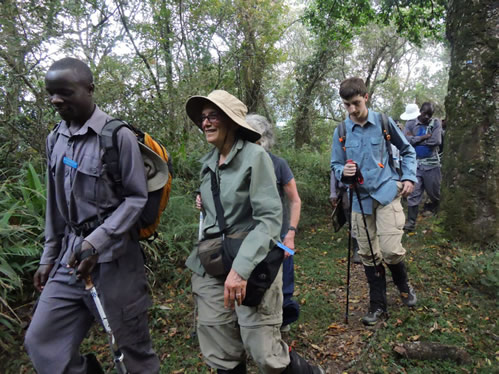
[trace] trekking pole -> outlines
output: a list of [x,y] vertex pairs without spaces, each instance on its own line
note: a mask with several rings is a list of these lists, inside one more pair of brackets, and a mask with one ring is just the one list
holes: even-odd
[[199,242],[201,239],[202,241],[202,231],[203,217],[203,213],[204,212],[200,211],[199,220],[198,237]]
[[94,285],[90,276],[85,280],[86,290],[89,290],[95,304],[105,330],[108,336],[109,345],[113,356],[113,360],[116,369],[119,374],[128,374],[127,370],[124,363],[124,356],[117,344],[113,333],[110,326],[106,315],[96,289],[95,285]]
[[[376,269],[376,262],[374,253],[370,237],[368,230],[367,224],[364,211],[363,208],[357,186],[355,184],[354,186],[354,190],[356,194],[359,204],[361,211],[362,216],[368,242],[373,262],[375,269]],[[378,274],[378,271],[376,270],[376,274]]]
[[[376,262],[374,252],[372,246],[372,244],[368,230],[367,224],[363,207],[357,185],[359,184],[363,184],[363,177],[357,165],[356,172],[352,185],[354,190],[358,201],[362,216],[368,242],[373,262],[375,269],[376,269]],[[346,163],[355,163],[353,160],[349,159]],[[377,269],[375,274],[379,275]]]
[[349,220],[349,230],[348,245],[347,268],[347,276],[346,299],[345,323],[348,324],[349,302],[349,297],[350,275],[350,271],[351,263],[350,259],[352,242],[352,203],[353,191],[350,187],[349,192],[349,213],[350,211]]

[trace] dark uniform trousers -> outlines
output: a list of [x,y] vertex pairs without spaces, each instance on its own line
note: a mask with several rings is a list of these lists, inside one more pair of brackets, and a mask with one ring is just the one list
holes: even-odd
[[[52,271],[50,278],[44,288],[25,338],[25,346],[36,370],[40,374],[86,374],[86,359],[80,355],[79,347],[95,319],[101,321],[90,292],[85,290],[84,282],[80,281],[73,285],[68,284],[71,276],[66,266],[61,265]],[[130,374],[139,373],[150,374],[159,372],[159,360],[153,349],[147,323],[147,310],[151,304],[143,263],[143,257],[138,244],[137,246],[112,262],[98,264],[93,272],[92,277],[117,342],[124,355],[125,366]]]

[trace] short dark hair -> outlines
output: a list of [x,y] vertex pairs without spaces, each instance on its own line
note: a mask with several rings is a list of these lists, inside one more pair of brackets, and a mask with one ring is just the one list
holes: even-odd
[[80,80],[86,83],[93,83],[93,75],[88,65],[81,61],[75,58],[67,57],[54,62],[50,67],[48,71],[62,70],[67,69],[71,69],[75,71],[78,75]]
[[357,95],[364,96],[367,94],[367,88],[364,82],[361,78],[355,77],[351,77],[341,82],[340,87],[339,93],[342,99],[348,100]]
[[425,102],[421,105],[420,110],[421,113],[424,109],[424,108],[428,108],[431,112],[433,114],[435,110],[434,104],[431,102]]

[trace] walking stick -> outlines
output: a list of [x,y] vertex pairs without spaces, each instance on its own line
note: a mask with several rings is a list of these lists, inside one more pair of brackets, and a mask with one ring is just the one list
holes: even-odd
[[353,192],[351,188],[349,190],[349,230],[348,245],[347,268],[347,277],[346,300],[345,323],[348,324],[349,302],[349,295],[350,277],[350,273],[351,261],[350,261],[352,241],[352,202]]
[[113,356],[113,361],[115,365],[116,369],[119,374],[128,374],[127,370],[124,363],[124,356],[117,344],[113,333],[110,326],[106,315],[96,289],[95,285],[94,285],[90,276],[85,280],[86,290],[89,290],[95,304],[105,330],[108,336],[109,345]]
[[[352,229],[352,214],[353,194],[352,189],[354,190],[358,201],[362,216],[368,242],[370,250],[372,256],[372,260],[375,268],[375,272],[376,276],[380,275],[377,270],[375,257],[369,233],[368,231],[366,219],[357,185],[359,184],[363,184],[363,178],[357,165],[356,173],[353,177],[353,182],[350,186],[349,191],[350,204],[349,237],[348,241],[347,280],[346,308],[345,317],[345,324],[348,324],[349,293],[350,273],[350,256],[352,241],[351,231]],[[355,163],[350,158],[346,163]]]

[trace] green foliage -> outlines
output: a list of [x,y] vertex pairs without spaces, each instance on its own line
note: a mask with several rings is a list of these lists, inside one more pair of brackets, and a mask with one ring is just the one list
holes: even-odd
[[0,284],[0,342],[10,339],[11,334],[17,327],[18,317],[10,305],[18,302],[31,287],[31,278],[37,266],[43,245],[43,233],[45,209],[45,186],[40,179],[39,175],[32,164],[27,163],[16,178],[5,179],[0,186]]
[[488,248],[471,255],[465,254],[458,255],[452,259],[453,264],[457,273],[460,275],[459,279],[463,282],[476,287],[496,298],[499,297],[499,246],[496,242]]
[[158,232],[159,236],[151,243],[143,242],[146,252],[146,266],[150,269],[149,278],[153,287],[157,282],[161,283],[174,280],[176,276],[176,268],[184,268],[184,263],[189,253],[190,253],[197,238],[198,221],[199,211],[194,207],[195,195],[195,191],[193,187],[192,181],[182,179],[177,177],[173,181],[171,194],[168,206],[163,215]]
[[330,152],[318,152],[305,145],[299,152],[295,152],[293,148],[284,150],[276,148],[273,152],[287,161],[294,175],[296,181],[297,187],[302,203],[302,210],[300,222],[300,226],[308,226],[316,223],[317,218],[329,208],[328,198],[329,196],[330,174]]

